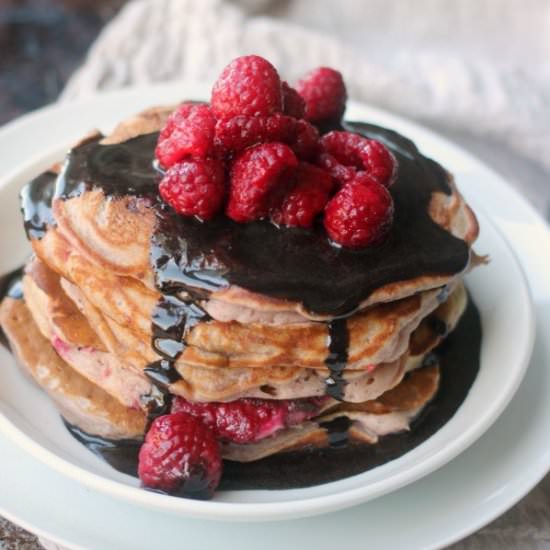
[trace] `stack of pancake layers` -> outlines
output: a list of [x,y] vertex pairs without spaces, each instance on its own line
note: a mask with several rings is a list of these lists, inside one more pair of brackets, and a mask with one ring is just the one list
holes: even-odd
[[[294,425],[275,426],[267,438],[245,444],[225,442],[221,448],[225,459],[246,462],[285,451],[328,445],[327,422],[346,416],[349,442],[375,444],[381,436],[405,430],[438,390],[440,371],[433,351],[457,324],[469,300],[461,278],[480,260],[470,248],[478,233],[477,220],[456,189],[451,176],[430,160],[427,166],[446,175],[447,192],[433,192],[424,212],[435,229],[463,248],[463,259],[449,273],[423,271],[410,276],[411,269],[403,269],[404,276],[370,287],[345,311],[333,305],[342,289],[334,282],[347,275],[339,272],[338,254],[346,253],[334,248],[333,273],[312,274],[314,282],[326,277],[326,286],[316,290],[317,301],[300,300],[300,284],[306,297],[315,294],[291,273],[265,273],[265,278],[278,278],[275,292],[261,292],[262,285],[241,286],[231,279],[231,264],[220,271],[220,253],[202,272],[215,271],[217,284],[197,284],[199,278],[185,277],[199,261],[205,262],[212,250],[203,250],[197,260],[183,228],[178,236],[179,259],[164,257],[164,275],[171,268],[178,273],[179,286],[158,280],[159,253],[154,244],[167,239],[155,200],[132,191],[127,174],[118,171],[116,155],[107,155],[112,169],[105,181],[97,181],[90,166],[80,184],[67,189],[68,165],[77,162],[71,152],[65,165],[58,165],[29,184],[22,194],[26,227],[34,252],[22,276],[23,299],[5,297],[0,310],[0,322],[23,366],[56,403],[64,419],[85,432],[110,439],[141,439],[151,415],[168,412],[173,395],[192,402],[227,402],[241,399],[290,400],[317,408]],[[118,144],[132,143],[159,130],[171,109],[156,107],[120,124],[110,136],[91,135],[74,149],[109,151]],[[447,251],[438,247],[423,253],[428,263],[444,262]],[[409,141],[409,153],[427,162]],[[265,227],[262,231],[285,231],[257,221]],[[406,154],[393,147],[401,164]],[[154,152],[150,146],[147,161],[150,165]],[[323,309],[323,291],[330,307]],[[364,278],[367,283],[371,274],[365,269]],[[396,200],[396,224],[400,206]]]

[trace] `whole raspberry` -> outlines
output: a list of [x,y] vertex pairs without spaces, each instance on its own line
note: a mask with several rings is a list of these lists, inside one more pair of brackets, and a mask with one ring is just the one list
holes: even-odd
[[292,140],[289,144],[298,157],[303,160],[313,160],[317,155],[320,149],[319,140],[319,132],[315,126],[304,120],[297,120],[295,124],[295,134]]
[[204,157],[211,153],[213,145],[215,120],[208,106],[203,104],[184,103],[171,113],[164,127],[160,132],[155,153],[156,157],[164,168],[168,168],[189,156]]
[[212,497],[221,477],[222,469],[222,462],[218,443],[213,432],[204,423],[193,416],[182,412],[156,417],[147,433],[139,453],[138,474],[143,484],[147,487],[198,499],[207,499]]
[[165,174],[159,186],[159,191],[162,199],[166,202],[180,214],[187,216],[196,216],[203,220],[212,219],[221,209],[225,194],[224,173],[222,163],[215,159],[190,159],[172,166]]
[[189,414],[201,419],[203,423],[212,429],[220,439],[240,444],[255,442],[270,436],[282,429],[302,422],[317,415],[325,399],[321,398],[314,398],[290,400],[269,400],[250,398],[244,398],[228,403],[215,402],[205,403],[196,403],[190,402],[180,397],[173,399],[172,412]]
[[284,114],[299,119],[303,118],[305,114],[305,101],[294,88],[290,87],[286,81],[282,81],[283,102]]
[[238,115],[259,116],[265,116],[282,112],[283,106],[281,83],[277,70],[264,58],[254,55],[237,57],[225,67],[220,76],[213,86],[211,98],[211,108],[216,118],[231,118]]
[[321,67],[312,71],[300,80],[296,86],[297,91],[305,101],[306,106],[305,115],[306,119],[315,123],[340,121],[344,112],[347,98],[347,93],[341,73],[333,69],[326,67]]
[[325,209],[324,224],[327,232],[332,241],[346,247],[357,248],[378,244],[388,232],[392,224],[394,208],[393,200],[387,188],[372,180],[366,184],[366,178],[354,180],[347,184],[330,200]]
[[307,228],[312,226],[316,216],[322,212],[329,199],[329,195],[333,186],[332,179],[329,174],[317,167],[307,163],[302,163],[292,172],[296,182],[287,192],[277,206],[271,210],[271,219],[275,224],[296,227],[303,227]]
[[229,119],[221,119],[217,121],[215,131],[215,145],[223,154],[228,153],[232,154],[237,153],[255,144],[274,141],[286,143],[292,141],[296,133],[295,126],[295,119],[281,114],[276,114],[268,117],[240,115]]
[[244,151],[235,161],[231,170],[229,198],[225,213],[236,222],[246,222],[256,220],[267,216],[269,207],[269,195],[278,185],[280,176],[289,168],[297,166],[298,161],[294,153],[287,145],[280,143],[268,143],[254,146]]
[[[331,160],[326,156],[322,158],[321,163],[326,168],[332,165],[330,170],[333,175],[339,173],[348,180],[354,172],[365,171],[381,184],[390,187],[395,181],[397,174],[397,161],[391,152],[381,143],[352,132],[338,131],[333,131],[324,135],[320,141],[323,154],[332,156]],[[353,170],[344,170],[337,166],[338,163],[347,168],[351,168]]]

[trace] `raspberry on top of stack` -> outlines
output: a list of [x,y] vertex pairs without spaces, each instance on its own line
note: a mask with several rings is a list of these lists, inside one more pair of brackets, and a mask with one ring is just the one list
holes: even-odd
[[380,242],[391,227],[394,203],[388,189],[396,179],[397,160],[382,143],[348,131],[332,131],[321,137],[315,125],[339,124],[345,109],[347,94],[341,73],[329,68],[319,68],[306,75],[294,89],[281,80],[275,68],[265,59],[252,55],[238,58],[226,67],[214,85],[210,105],[184,103],[171,114],[160,134],[155,154],[166,173],[160,185],[160,193],[163,199],[182,215],[209,220],[224,210],[227,216],[240,224],[266,218],[278,225],[309,228],[321,216],[327,233],[334,243],[348,247],[364,247]]

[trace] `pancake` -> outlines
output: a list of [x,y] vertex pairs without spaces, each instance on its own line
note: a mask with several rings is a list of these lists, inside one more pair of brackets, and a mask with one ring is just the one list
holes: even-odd
[[68,422],[78,425],[86,432],[110,439],[132,438],[141,437],[145,428],[145,416],[142,411],[125,407],[96,385],[91,383],[66,364],[55,351],[48,341],[41,333],[24,301],[5,298],[0,306],[0,322],[9,340],[11,348],[18,358],[19,363],[34,380],[55,402],[61,414]]
[[[45,390],[56,403],[65,420],[88,434],[110,439],[140,439],[145,428],[145,416],[139,411],[123,406],[96,385],[83,377],[60,358],[41,333],[24,301],[5,298],[0,307],[0,321],[21,364],[38,384]],[[345,417],[351,420],[349,435],[351,441],[374,444],[380,436],[408,429],[409,423],[433,396],[437,389],[439,376],[437,366],[417,370],[381,398],[356,405],[328,401],[319,417],[295,427],[284,430],[257,443],[243,445],[225,444],[222,448],[223,458],[243,462],[253,461],[276,453],[314,446],[329,446],[326,430],[322,425],[336,418]]]
[[[104,319],[96,308],[86,307],[79,301],[74,302],[76,287],[59,281],[59,277],[36,258],[29,264],[23,283],[25,295],[37,324],[62,358],[82,375],[101,387],[126,406],[137,407],[140,403],[140,397],[151,392],[151,385],[142,370],[148,363],[145,359],[139,362],[134,349],[134,362],[125,362],[128,355],[111,332],[106,329]],[[192,401],[230,401],[244,397],[257,397],[271,399],[290,399],[323,395],[325,391],[325,379],[329,374],[328,369],[286,368],[275,365],[269,368],[245,368],[223,369],[178,365],[181,380],[170,384],[169,391]],[[396,360],[367,370],[347,371],[345,377],[344,401],[361,402],[376,398],[400,382],[406,369],[412,368],[412,362],[420,363],[426,354],[437,345],[443,336],[454,328],[464,309],[466,298],[464,289],[461,284],[432,315],[424,318],[411,337],[410,351],[407,337],[406,351]],[[438,323],[446,328],[436,332]],[[79,339],[78,334],[84,334],[84,339]],[[69,324],[71,331],[64,330]],[[70,300],[64,289],[69,291]],[[142,341],[142,347],[149,348]],[[81,327],[77,332],[73,327]]]

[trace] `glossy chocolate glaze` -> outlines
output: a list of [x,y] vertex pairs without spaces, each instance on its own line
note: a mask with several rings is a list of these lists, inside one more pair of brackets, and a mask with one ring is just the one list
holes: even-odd
[[336,319],[328,323],[329,335],[329,340],[328,345],[329,351],[325,363],[330,372],[330,376],[325,379],[325,388],[326,394],[338,400],[342,400],[344,395],[346,381],[343,376],[344,370],[347,364],[348,356],[349,336],[346,319]]
[[69,198],[93,187],[102,188],[107,195],[133,194],[152,198],[158,221],[152,240],[151,259],[159,289],[209,292],[233,284],[264,294],[303,303],[312,312],[341,316],[347,316],[376,289],[386,284],[429,274],[439,275],[460,273],[466,266],[469,258],[469,246],[434,223],[428,213],[428,206],[433,192],[449,193],[447,174],[438,164],[422,155],[411,141],[392,131],[363,123],[347,123],[346,128],[380,140],[392,150],[399,163],[399,175],[391,190],[395,205],[394,224],[386,242],[379,246],[356,250],[335,247],[328,240],[322,225],[318,224],[313,229],[277,228],[266,221],[238,224],[221,215],[207,223],[177,215],[168,207],[157,200],[157,189],[160,175],[153,165],[154,150],[157,134],[143,135],[119,144],[100,146],[98,137],[71,150],[58,181],[55,196]]
[[[427,356],[426,366],[439,362],[441,375],[440,387],[435,397],[412,423],[410,431],[381,437],[376,445],[350,444],[346,434],[351,422],[343,416],[322,425],[327,431],[330,447],[319,449],[309,448],[298,451],[277,454],[251,463],[224,461],[224,471],[220,488],[228,490],[251,489],[286,489],[311,486],[340,479],[363,472],[402,456],[425,441],[451,419],[466,397],[475,379],[479,369],[481,330],[479,314],[474,304],[470,301],[464,314],[456,328],[436,351]],[[140,442],[126,440],[120,443],[86,435],[74,427],[69,430],[80,441],[115,468],[131,475],[135,475]]]
[[[22,286],[22,278],[24,267],[20,267],[0,277],[0,303],[4,297],[9,297],[13,299],[22,299],[23,295]],[[8,340],[0,324],[0,344],[8,349],[10,348]]]
[[55,173],[48,171],[38,176],[23,188],[20,195],[22,212],[24,221],[24,226],[28,239],[41,239],[45,234],[48,226],[56,224],[51,211],[51,204],[55,189],[57,177]]

